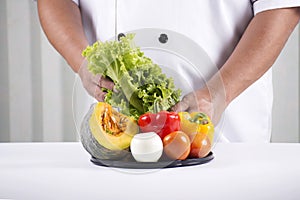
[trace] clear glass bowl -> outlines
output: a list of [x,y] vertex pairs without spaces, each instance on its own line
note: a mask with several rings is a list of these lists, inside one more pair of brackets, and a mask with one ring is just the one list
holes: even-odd
[[[183,35],[174,31],[158,29],[142,29],[130,31],[130,32],[135,34],[134,42],[144,53],[148,57],[152,59],[154,63],[158,64],[162,68],[162,72],[168,76],[173,78],[175,86],[182,90],[182,97],[187,94],[203,87],[212,76],[218,72],[218,69],[204,50],[196,43],[194,41]],[[83,87],[79,77],[76,77],[74,84],[73,95],[73,114],[75,123],[78,133],[80,133],[80,128],[86,118],[84,118],[89,111],[92,104],[96,102],[93,98],[90,97]],[[220,121],[215,129],[214,146],[220,137],[225,115],[224,113]],[[225,98],[225,91],[224,93],[224,100]]]

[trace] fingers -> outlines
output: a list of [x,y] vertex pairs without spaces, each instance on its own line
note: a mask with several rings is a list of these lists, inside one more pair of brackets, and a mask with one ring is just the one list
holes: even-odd
[[182,101],[178,103],[173,107],[170,109],[175,112],[180,112],[187,111],[189,107],[190,106],[186,103]]
[[101,89],[103,88],[111,90],[113,90],[114,86],[114,83],[108,78],[106,78],[98,74],[99,75],[96,75],[94,79],[93,84],[94,91],[92,95],[96,100],[100,101],[104,101],[105,97],[105,95],[108,93],[106,92],[105,92]]
[[86,80],[82,82],[84,87],[90,96],[94,97],[97,101],[102,101],[100,102],[104,101],[105,96],[107,93],[103,91],[102,90],[94,81],[86,81]]
[[190,112],[197,112],[201,111],[202,112],[211,107],[210,102],[209,102],[202,98],[197,98],[195,91],[184,96],[181,102],[178,103],[171,109],[176,112],[184,112],[182,111]]
[[104,77],[100,75],[98,83],[97,83],[100,88],[105,88],[111,90],[113,90],[114,86],[114,83],[108,78]]
[[97,85],[95,88],[95,90],[92,96],[98,101],[101,102],[103,102],[105,98],[105,96],[107,93],[102,91]]
[[114,88],[114,83],[108,78],[106,78],[100,75],[101,74],[94,75],[90,72],[87,70],[86,66],[83,66],[78,73],[82,81],[84,87],[88,93],[98,101],[104,101],[105,95],[108,94],[101,89],[103,88],[107,88],[105,89],[113,90]]
[[115,89],[114,88],[114,83],[108,78],[104,77],[99,74],[95,75],[94,74],[91,78],[93,83],[99,87],[100,88],[105,88],[111,90]]
[[[193,101],[193,95],[191,94],[187,94],[189,95],[184,96],[182,100],[183,101],[181,101],[175,105],[172,109],[173,111],[178,112],[189,111],[191,108],[191,104]],[[194,103],[196,104],[195,100]]]

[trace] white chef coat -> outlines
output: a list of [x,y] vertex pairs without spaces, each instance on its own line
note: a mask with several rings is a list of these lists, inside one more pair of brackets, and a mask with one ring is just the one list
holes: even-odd
[[[266,10],[287,7],[293,7],[300,6],[300,0],[227,0],[223,1],[217,0],[191,0],[187,1],[179,0],[118,0],[117,5],[115,0],[73,0],[81,9],[85,31],[89,41],[91,44],[97,40],[105,41],[114,37],[116,26],[118,33],[130,31],[143,28],[157,28],[175,31],[188,37],[198,44],[206,51],[208,55],[217,67],[221,67],[230,55],[253,16],[258,13]],[[218,141],[241,142],[269,142],[271,135],[271,118],[273,94],[272,91],[272,78],[270,69],[266,74],[247,89],[240,95],[230,103],[223,115],[221,122],[217,125],[217,131],[222,133]]]

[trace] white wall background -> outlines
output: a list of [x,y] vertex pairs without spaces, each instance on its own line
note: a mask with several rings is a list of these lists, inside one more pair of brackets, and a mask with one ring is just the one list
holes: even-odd
[[71,105],[72,101],[72,89],[75,75],[56,51],[50,45],[41,30],[37,14],[36,3],[31,0],[0,0],[0,67],[1,65],[0,80],[0,141],[9,141],[13,142],[26,141],[74,141],[77,137],[73,121]]
[[[1,69],[0,76],[0,142],[52,141],[73,141],[77,140],[77,134],[73,120],[72,109],[72,90],[75,77],[73,73],[58,53],[51,47],[40,28],[36,8],[36,4],[31,0],[0,0],[0,65]],[[272,142],[299,142],[299,67],[300,63],[299,58],[299,26],[293,34],[281,55],[274,66],[274,105]]]
[[300,142],[299,121],[299,83],[300,51],[300,31],[299,24],[293,33],[290,38],[281,54],[277,60],[273,67],[273,76],[274,94],[272,134],[272,141],[277,142]]

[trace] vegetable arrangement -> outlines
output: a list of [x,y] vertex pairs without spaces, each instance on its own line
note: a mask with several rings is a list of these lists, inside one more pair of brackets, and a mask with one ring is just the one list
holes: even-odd
[[[176,104],[179,100],[181,91],[175,88],[172,78],[167,78],[158,65],[153,63],[151,59],[145,56],[141,50],[133,44],[134,35],[129,33],[126,37],[122,37],[119,41],[97,42],[83,50],[83,55],[88,61],[88,68],[92,73],[101,75],[109,78],[114,82],[116,91],[106,90],[107,94],[105,98],[105,102],[98,102],[87,116],[81,132],[81,141],[88,152],[94,157],[102,159],[121,159],[130,153],[130,147],[134,152],[133,156],[137,161],[150,162],[157,162],[163,151],[167,157],[173,160],[184,160],[188,158],[201,158],[206,156],[210,152],[213,141],[214,127],[210,119],[206,114],[199,112],[187,113],[189,112],[169,112],[168,110]],[[116,111],[113,107],[119,108],[120,112]]]
[[[151,160],[147,154],[147,150],[149,154],[154,153],[151,149],[155,149],[157,145],[157,138],[155,144],[152,140],[146,141],[146,135],[151,133],[156,134],[163,145],[163,151],[167,157],[173,160],[184,160],[188,158],[201,158],[207,156],[211,149],[213,141],[214,126],[208,116],[200,112],[195,112],[190,114],[186,112],[174,113],[176,112],[161,111],[158,113],[146,113],[140,116],[137,121],[132,117],[127,116],[113,109],[111,105],[103,102],[98,102],[94,107],[92,112],[88,117],[88,130],[81,131],[81,137],[83,145],[89,152],[94,157],[102,159],[121,159],[130,153],[129,148],[135,148],[135,154],[139,156],[140,160]],[[133,138],[138,135],[143,140],[143,145],[137,148],[137,146],[131,147]],[[139,154],[143,153],[145,159]],[[95,147],[95,143],[99,145]],[[87,133],[91,135],[86,136]]]

